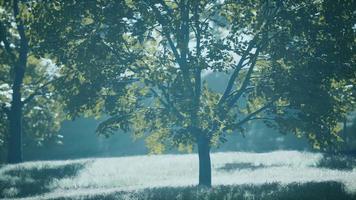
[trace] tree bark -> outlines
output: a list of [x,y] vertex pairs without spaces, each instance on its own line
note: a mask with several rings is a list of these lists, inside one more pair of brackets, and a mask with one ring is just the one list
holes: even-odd
[[11,109],[9,119],[10,125],[9,129],[10,135],[9,133],[8,153],[8,163],[19,163],[23,161],[22,156],[22,107],[17,100],[13,100],[11,107]]
[[211,187],[211,168],[210,149],[210,144],[209,140],[206,135],[205,135],[202,133],[201,132],[197,138],[198,149],[199,163],[199,185],[202,186]]
[[12,88],[12,99],[10,111],[9,116],[9,121],[10,125],[9,130],[10,134],[9,135],[9,139],[8,162],[11,163],[17,163],[22,162],[22,116],[23,104],[21,100],[21,89],[23,81],[25,71],[25,67],[27,63],[27,45],[21,46],[19,59],[17,64],[15,67],[14,76],[14,80]]
[[17,29],[19,33],[20,37],[20,43],[19,56],[17,61],[14,67],[14,76],[12,88],[12,98],[10,111],[9,116],[9,125],[8,152],[8,163],[17,163],[22,162],[22,117],[23,103],[21,99],[22,94],[21,90],[27,63],[28,43],[25,33],[25,28],[23,22],[20,17],[19,13],[19,9],[18,0],[14,0],[13,5],[14,17],[17,25]]

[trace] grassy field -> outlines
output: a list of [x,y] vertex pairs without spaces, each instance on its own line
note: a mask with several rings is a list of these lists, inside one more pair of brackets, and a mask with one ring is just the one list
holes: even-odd
[[[258,199],[271,200],[297,200],[308,199],[339,200],[356,199],[356,195],[345,192],[344,187],[341,183],[335,182],[323,182],[319,183],[313,182],[301,184],[294,183],[283,186],[277,183],[273,183],[260,185],[250,185],[216,186],[211,189],[204,189],[196,187],[178,187],[174,188],[170,187],[160,188],[146,189],[138,191],[128,192],[119,192],[108,194],[77,197],[77,199],[86,199],[97,200],[101,199],[106,200],[116,199],[121,200],[131,199],[154,200],[166,199],[189,200],[228,200],[243,199],[254,200]],[[56,198],[59,199],[66,199],[64,198]]]
[[356,165],[355,158],[344,156],[327,156],[317,153],[290,151],[278,151],[266,153],[230,152],[226,153],[212,153],[213,189],[196,187],[198,174],[198,165],[197,154],[178,155],[138,156],[111,158],[105,158],[59,161],[48,161],[28,162],[16,165],[5,165],[0,168],[0,198],[7,199],[141,199],[149,200],[160,199],[356,199]]

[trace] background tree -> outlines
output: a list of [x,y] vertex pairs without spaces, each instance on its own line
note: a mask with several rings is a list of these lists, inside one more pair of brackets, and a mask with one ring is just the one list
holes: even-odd
[[126,70],[129,63],[136,59],[138,55],[128,54],[127,49],[131,44],[123,42],[127,30],[124,22],[125,17],[130,16],[130,11],[123,1],[109,1],[56,1],[46,4],[37,4],[34,14],[36,21],[33,22],[33,34],[38,38],[45,38],[36,41],[38,45],[35,49],[36,53],[40,55],[49,55],[58,66],[66,66],[61,69],[61,73],[67,76],[56,83],[56,88],[63,97],[63,103],[66,105],[65,110],[69,118],[73,119],[83,114],[88,115],[93,115],[97,117],[104,113],[108,115],[123,115],[127,112],[124,108],[127,104],[117,100],[127,93],[127,88],[124,86],[133,81],[130,73]]
[[[221,144],[229,133],[243,133],[245,124],[254,120],[262,120],[269,125],[279,128],[282,133],[293,132],[298,136],[306,136],[312,143],[315,148],[323,148],[332,142],[340,140],[337,129],[339,122],[355,106],[354,88],[355,78],[353,46],[354,34],[352,3],[341,0],[331,16],[331,9],[335,5],[329,1],[306,1],[296,3],[292,1],[189,1],[185,0],[173,1],[151,0],[152,1],[103,1],[86,4],[74,1],[70,3],[58,1],[42,5],[49,11],[45,14],[38,14],[39,23],[44,22],[51,24],[40,32],[40,38],[47,38],[39,43],[44,53],[51,49],[51,54],[58,65],[64,64],[63,73],[71,72],[74,76],[62,82],[60,88],[64,89],[66,107],[73,117],[80,113],[95,114],[105,113],[109,116],[97,129],[98,133],[108,135],[119,129],[132,132],[135,137],[145,137],[146,142],[152,153],[162,153],[165,149],[176,147],[181,150],[191,151],[197,145],[199,160],[199,185],[211,186],[211,171],[210,148]],[[223,72],[230,75],[223,93],[216,92],[202,78],[205,73]],[[330,24],[334,23],[339,20],[338,26],[330,28]],[[58,41],[57,45],[47,41]],[[339,57],[344,49],[346,53]]]
[[[60,103],[55,102],[55,95],[51,86],[56,78],[56,66],[47,59],[37,57],[31,50],[34,45],[30,27],[28,25],[32,19],[31,10],[31,4],[25,4],[15,1],[0,1],[0,69],[1,73],[0,78],[1,121],[0,126],[0,141],[2,158],[7,152],[7,162],[12,163],[22,162],[23,135],[27,137],[25,145],[41,144],[47,140],[55,138],[55,132],[59,129],[59,125],[61,117]],[[5,158],[0,159],[5,161]]]
[[[286,10],[282,11],[277,22],[284,26],[283,31],[272,41],[268,50],[272,65],[267,69],[270,82],[264,84],[271,84],[273,89],[270,94],[281,96],[288,100],[288,106],[274,113],[279,126],[287,131],[292,129],[299,136],[303,135],[309,138],[315,148],[326,150],[335,150],[335,145],[330,145],[335,140],[341,140],[339,133],[348,114],[355,109],[355,83],[356,79],[355,62],[355,29],[354,24],[355,14],[350,7],[355,6],[355,2],[341,1],[325,1],[318,3],[305,2],[299,5],[292,2],[285,2]],[[286,116],[283,113],[294,113]],[[304,119],[300,123],[296,119]],[[290,87],[294,84],[298,87]]]

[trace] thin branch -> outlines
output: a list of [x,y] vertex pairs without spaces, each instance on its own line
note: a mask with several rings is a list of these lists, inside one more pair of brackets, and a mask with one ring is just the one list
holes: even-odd
[[[169,29],[173,29],[171,28],[167,28],[165,27],[170,27],[170,25],[166,18],[164,17],[155,5],[152,5],[152,0],[150,5],[149,5],[152,9],[157,17],[158,23],[160,23],[162,27],[163,36],[165,36],[170,46],[176,61],[182,71],[183,79],[184,79],[185,87],[189,91],[190,95],[194,95],[194,91],[192,87],[189,87],[192,85],[190,77],[189,72],[187,61],[187,56],[189,53],[188,45],[189,41],[189,9],[187,9],[188,5],[185,5],[183,1],[180,2],[182,19],[181,30],[183,32],[183,36],[182,40],[183,44],[181,48],[178,47],[178,41],[176,47],[170,35],[170,33]],[[178,48],[180,49],[180,53],[179,54]]]
[[189,5],[190,1],[181,1],[179,6],[180,10],[180,14],[181,18],[180,23],[180,32],[177,33],[177,44],[180,51],[181,65],[182,72],[184,83],[185,88],[186,88],[191,96],[195,96],[194,90],[192,86],[193,85],[191,81],[191,76],[189,72],[189,66],[187,61],[189,54],[189,46],[188,48],[190,38],[189,27]]
[[[207,13],[209,13],[202,23],[202,24],[206,24],[211,17],[213,17],[222,6],[227,5],[225,4],[220,4],[218,5],[214,5],[209,8],[208,9],[206,12]],[[206,28],[210,27],[208,26],[204,27]]]
[[[25,34],[25,29],[24,24],[22,19],[21,21],[21,15],[20,17],[19,9],[18,0],[14,0],[13,11],[14,9],[14,15],[17,26],[18,32],[20,36],[21,45],[21,49],[27,49],[28,47],[28,43],[27,38]],[[27,52],[26,55],[27,57]],[[21,55],[20,56],[21,58]]]
[[201,71],[200,60],[201,48],[200,44],[201,34],[201,29],[199,25],[199,5],[198,1],[195,1],[194,10],[194,22],[196,33],[196,58],[197,60],[195,72],[195,93],[197,101],[198,102],[200,102],[201,86]]
[[[264,22],[263,22],[259,28],[259,30],[251,41],[247,49],[241,58],[234,72],[231,76],[229,80],[228,84],[221,98],[218,103],[218,106],[220,106],[226,99],[229,95],[236,79],[239,73],[239,72],[242,68],[241,66],[246,59],[247,56],[249,56],[249,53],[252,49],[255,44],[257,44],[257,38],[263,30],[265,26],[269,26],[268,25],[273,17],[274,16],[267,16],[267,17]],[[262,44],[263,42],[267,43],[268,39],[272,39],[274,37],[268,38],[269,37],[265,38],[264,37],[265,41],[262,40],[260,45],[260,49],[263,49]],[[279,11],[278,10],[279,9],[274,10],[274,14],[275,14]],[[255,56],[255,59],[257,59],[257,56]]]
[[271,106],[274,102],[274,100],[271,101],[262,107],[246,116],[243,120],[241,120],[238,122],[232,125],[234,127],[238,127],[242,125],[258,114]]
[[[256,86],[249,86],[248,88],[247,86],[244,92],[245,93],[253,91],[254,88],[255,90]],[[240,90],[236,90],[232,92],[231,92],[230,96],[227,98],[230,98],[236,95],[237,95]]]
[[45,88],[54,82],[59,80],[63,78],[64,76],[60,77],[56,79],[52,79],[51,81],[49,81],[38,88],[26,98],[22,101],[23,106],[24,105],[28,103],[34,99],[34,97],[39,96],[37,95],[41,95],[44,93],[42,93],[44,88]]
[[218,105],[219,108],[229,95],[231,91],[235,81],[244,65],[243,65],[246,58],[249,54],[249,53],[255,45],[256,43],[256,37],[258,36],[255,36],[255,38],[251,40],[248,47],[240,59],[233,73],[230,77],[228,83],[228,84],[224,92],[217,105]]
[[[160,89],[166,101],[165,103],[169,106],[171,107],[166,107],[167,109],[174,108],[172,109],[180,115],[179,117],[183,116],[179,113],[179,112],[177,108],[175,107],[173,102],[170,99],[168,92],[165,90],[168,88],[162,85],[156,84],[155,82],[148,80],[146,80],[154,86],[158,87],[158,89]],[[162,97],[159,97],[158,93],[156,92],[151,88],[149,89],[153,92],[156,97],[160,98]]]
[[[189,5],[189,1],[181,1],[180,8],[180,13],[181,17],[180,24],[181,25],[180,30],[180,35],[178,32],[177,37],[179,39],[182,41],[178,40],[177,44],[180,50],[183,67],[186,68],[186,61],[189,49],[188,50],[189,36],[189,8],[188,10]],[[181,44],[178,43],[181,42]]]
[[275,119],[274,118],[264,117],[253,117],[252,119],[251,117],[249,121],[256,120],[265,120],[274,121]]
[[[261,50],[265,48],[265,47],[268,43],[268,37],[264,37],[260,40],[262,41],[257,45],[255,53],[253,55],[249,55],[253,58],[250,59],[252,59],[250,67],[246,75],[242,85],[238,91],[232,98],[228,103],[228,108],[230,108],[235,104],[245,91],[250,82],[252,74],[253,74],[253,70],[255,66]],[[262,27],[264,26],[263,24]]]
[[154,12],[157,17],[159,23],[161,24],[162,28],[163,34],[167,39],[170,46],[172,50],[176,60],[180,65],[181,62],[181,58],[178,51],[176,46],[175,46],[173,41],[168,30],[164,27],[169,25],[161,14],[159,10],[154,6],[150,5],[150,6]]
[[157,97],[160,102],[169,110],[173,109],[174,113],[176,113],[177,117],[180,119],[184,119],[184,117],[173,105],[169,105],[169,102],[165,102],[161,96],[152,88],[150,88],[150,91],[155,95],[153,96]]
[[259,49],[257,49],[256,52],[255,57],[254,57],[250,67],[241,86],[237,93],[236,93],[228,103],[228,108],[232,107],[236,102],[242,95],[245,91],[245,90],[249,84],[250,83],[250,79],[253,72],[254,68],[256,64],[257,58],[259,53]]

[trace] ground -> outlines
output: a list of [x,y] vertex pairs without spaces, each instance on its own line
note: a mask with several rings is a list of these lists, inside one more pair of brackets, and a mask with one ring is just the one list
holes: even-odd
[[9,199],[120,199],[267,199],[356,199],[356,158],[344,156],[333,156],[316,153],[292,151],[276,151],[265,153],[232,152],[212,153],[213,189],[196,187],[198,178],[198,159],[196,154],[174,155],[134,156],[126,157],[85,159],[61,161],[39,161],[13,165],[5,165],[0,168],[0,198]]

